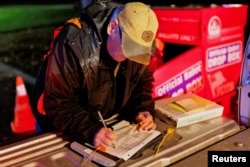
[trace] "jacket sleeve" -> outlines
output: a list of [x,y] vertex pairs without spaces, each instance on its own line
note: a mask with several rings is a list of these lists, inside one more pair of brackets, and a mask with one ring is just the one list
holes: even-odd
[[144,66],[140,68],[144,68],[146,70],[140,70],[142,71],[142,75],[137,84],[132,92],[132,94],[130,100],[130,109],[135,110],[133,118],[140,112],[143,111],[149,111],[152,115],[154,118],[155,116],[154,101],[152,97],[153,82],[154,80],[153,76],[153,72],[148,66]]
[[74,54],[67,43],[68,41],[67,37],[68,33],[62,32],[54,43],[53,49],[48,61],[48,65],[46,73],[46,77],[44,95],[44,108],[47,115],[53,120],[53,124],[55,128],[63,132],[70,137],[77,141],[81,143],[86,142],[93,143],[94,134],[103,126],[92,113],[86,110],[86,107],[82,104],[84,99],[83,91],[85,88],[84,82],[84,78],[78,58]]

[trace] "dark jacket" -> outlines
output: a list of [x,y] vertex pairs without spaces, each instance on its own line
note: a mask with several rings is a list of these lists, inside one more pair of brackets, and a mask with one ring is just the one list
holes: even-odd
[[[47,68],[45,76],[44,99],[44,108],[47,116],[42,116],[37,113],[38,119],[41,117],[46,117],[47,125],[53,122],[53,126],[79,142],[88,142],[92,143],[95,134],[103,126],[99,121],[97,111],[101,112],[104,118],[107,118],[115,113],[120,113],[121,118],[133,121],[138,112],[143,111],[150,111],[154,116],[154,103],[151,96],[152,92],[152,84],[153,80],[152,73],[147,66],[126,60],[121,63],[119,71],[116,77],[114,75],[114,69],[117,63],[111,58],[106,49],[106,26],[110,16],[114,8],[107,6],[103,8],[103,4],[101,5],[95,3],[87,10],[83,12],[81,19],[81,29],[73,24],[66,24],[63,28],[58,36],[55,40],[51,51],[48,57]],[[42,89],[41,83],[36,85],[36,92]],[[40,93],[35,93],[36,104]],[[97,10],[96,5],[103,10]]]

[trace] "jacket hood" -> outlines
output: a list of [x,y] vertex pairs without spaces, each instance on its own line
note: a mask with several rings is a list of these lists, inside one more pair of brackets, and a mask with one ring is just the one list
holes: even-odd
[[115,8],[123,5],[123,4],[118,2],[114,2],[110,0],[94,0],[92,3],[81,11],[81,15],[82,19],[88,20],[91,25],[92,25],[96,32],[99,40],[101,42],[103,41],[103,37],[106,33],[106,26],[108,23],[109,19],[111,16]]

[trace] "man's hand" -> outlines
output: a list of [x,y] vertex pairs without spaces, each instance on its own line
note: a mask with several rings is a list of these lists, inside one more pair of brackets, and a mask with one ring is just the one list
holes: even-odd
[[136,120],[139,124],[138,129],[140,131],[144,130],[148,130],[155,129],[156,127],[156,125],[153,119],[153,116],[149,113],[151,112],[145,111],[143,112],[138,112],[140,113],[136,116]]
[[101,128],[96,134],[94,138],[94,143],[93,143],[95,147],[101,146],[105,148],[105,149],[115,143],[116,136],[115,135],[111,129],[110,128],[106,129],[107,128]]

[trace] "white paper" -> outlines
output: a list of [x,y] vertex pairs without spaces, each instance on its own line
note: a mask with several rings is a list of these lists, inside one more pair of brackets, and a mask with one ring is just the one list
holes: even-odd
[[113,127],[114,128],[114,132],[116,135],[116,139],[115,148],[110,147],[105,151],[108,153],[119,158],[121,158],[126,161],[144,146],[160,134],[160,132],[155,130],[145,131],[138,132],[136,125],[132,125],[125,121],[121,121],[121,122]]

